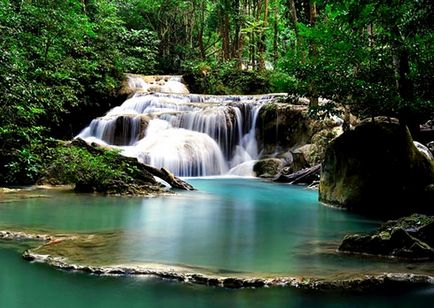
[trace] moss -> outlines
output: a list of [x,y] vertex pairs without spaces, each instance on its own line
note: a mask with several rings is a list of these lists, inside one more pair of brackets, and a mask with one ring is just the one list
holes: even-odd
[[282,160],[273,158],[268,158],[270,159],[265,159],[258,161],[254,166],[252,171],[256,172],[257,176],[266,178],[271,177],[275,177],[281,170],[283,168],[283,164]]
[[39,182],[42,184],[52,184],[56,185],[73,184],[77,192],[97,192],[109,194],[124,195],[148,194],[159,192],[158,186],[151,174],[141,168],[137,161],[135,163],[131,160],[120,155],[117,151],[88,146],[82,139],[77,139],[71,143],[60,145],[51,150],[50,157],[47,157],[45,176]]
[[329,203],[352,210],[376,216],[393,217],[403,214],[413,213],[418,211],[430,213],[434,211],[432,204],[428,202],[429,195],[426,191],[426,187],[434,182],[434,173],[432,167],[432,163],[421,154],[414,145],[407,128],[393,123],[365,123],[358,126],[352,131],[345,133],[331,142],[327,149],[321,175],[320,188],[320,200]]
[[434,234],[433,230],[434,220],[434,216],[428,216],[416,214],[411,216],[402,218],[398,220],[388,221],[376,231],[370,234],[363,235],[363,234],[346,235],[339,248],[340,251],[355,253],[369,254],[388,257],[393,257],[414,260],[430,260],[434,259],[434,249],[430,246],[434,244]]
[[312,126],[312,121],[308,116],[307,108],[286,104],[268,103],[263,106],[259,112],[257,125],[258,131],[259,146],[264,150],[264,154],[271,154],[277,151],[285,152],[289,149],[309,143],[313,134]]

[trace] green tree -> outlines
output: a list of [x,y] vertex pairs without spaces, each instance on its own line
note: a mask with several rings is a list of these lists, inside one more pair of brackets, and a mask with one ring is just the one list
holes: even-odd
[[34,1],[0,0],[0,76],[0,159],[0,181],[7,183],[31,183],[38,175],[38,168],[43,150],[42,140],[47,137],[71,138],[94,117],[106,112],[114,102],[121,84],[124,72],[131,70],[143,72],[152,72],[155,61],[155,52],[152,48],[152,33],[141,30],[133,32],[125,28],[114,0],[46,0]]
[[[307,96],[318,95],[349,106],[363,116],[387,115],[399,117],[402,122],[410,126],[416,132],[419,123],[431,115],[433,108],[432,78],[426,72],[433,69],[433,29],[432,20],[433,4],[429,1],[356,1],[349,0],[345,1],[324,1],[319,4],[323,8],[315,24],[307,22],[297,22],[296,35],[297,41],[292,44],[299,47],[289,49],[281,67],[296,80],[294,89],[298,94]],[[297,54],[297,48],[302,50]],[[335,108],[332,103],[329,108]],[[316,46],[313,53],[312,46]]]

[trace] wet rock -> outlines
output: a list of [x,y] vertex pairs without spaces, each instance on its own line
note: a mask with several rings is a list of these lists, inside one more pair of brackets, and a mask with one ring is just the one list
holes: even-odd
[[426,158],[430,160],[434,160],[434,156],[433,155],[427,146],[424,145],[416,141],[414,141],[414,143],[416,147]]
[[343,133],[342,126],[338,126],[336,127],[323,129],[313,135],[311,142],[313,146],[310,150],[310,152],[306,153],[306,159],[311,165],[315,165],[323,162],[324,160],[326,151],[328,146],[335,138],[339,136]]
[[432,141],[427,143],[427,147],[434,156],[434,141]]
[[[298,148],[293,151],[294,154],[298,154],[299,158],[295,160],[298,161],[302,161],[302,164],[306,165],[313,161],[313,160],[310,158],[314,156],[316,151],[317,151],[316,146],[310,143],[308,143]],[[298,170],[294,170],[294,172],[296,171]]]
[[193,282],[197,284],[209,285],[209,278],[198,274],[192,274],[190,280]]
[[[124,174],[110,178],[104,178],[96,176],[92,177],[81,177],[75,183],[75,192],[84,193],[92,193],[96,192],[111,195],[154,195],[167,193],[155,179],[146,166],[138,162],[137,159],[123,156],[114,152],[111,152],[109,163],[111,167]],[[107,151],[105,147],[94,144],[89,144],[81,138],[77,138],[63,146],[70,147],[75,147],[85,150],[90,156],[99,157],[106,157]],[[58,172],[49,171],[46,177],[39,182],[39,184],[49,183],[60,184],[70,184],[68,183],[63,183],[64,179],[58,177]]]
[[223,287],[228,288],[238,289],[243,287],[244,285],[244,283],[242,279],[234,278],[225,278],[223,281]]
[[326,149],[329,143],[343,132],[343,121],[337,117],[326,117],[320,120],[310,117],[306,106],[277,103],[273,102],[264,105],[259,112],[257,130],[258,144],[263,154],[276,157],[282,157],[282,154],[290,150],[294,153],[303,153],[306,164],[302,166],[295,166],[291,172],[295,172],[301,169],[321,163],[324,158]]
[[273,178],[280,173],[284,165],[283,161],[280,159],[273,158],[269,158],[267,159],[263,159],[256,162],[253,168],[253,170],[256,174],[258,177],[267,178]]
[[252,279],[244,281],[243,286],[245,288],[261,288],[265,286],[265,281],[262,279]]
[[346,236],[340,246],[338,250],[343,252],[367,254],[381,256],[392,257],[410,260],[430,260],[434,259],[434,249],[430,246],[434,244],[434,216],[428,216],[416,214],[397,220],[389,221],[379,228],[376,232],[366,235],[355,234]]
[[115,117],[112,124],[107,126],[104,131],[102,138],[103,141],[109,144],[118,145],[120,146],[129,145],[133,142],[140,139],[144,137],[146,129],[148,126],[150,120],[150,116],[131,114],[133,115],[120,115]]
[[215,287],[220,285],[220,280],[216,278],[209,278],[208,281],[208,285],[211,286],[215,286]]
[[258,116],[257,131],[259,141],[258,146],[267,154],[273,154],[276,150],[284,152],[294,147],[303,145],[309,143],[314,132],[313,129],[312,120],[308,116],[307,107],[303,106],[297,106],[285,104],[270,103],[263,106],[260,111]]
[[389,218],[417,212],[430,213],[434,211],[434,203],[430,203],[432,196],[426,191],[426,187],[434,182],[434,164],[418,151],[407,128],[396,123],[375,121],[377,122],[365,122],[357,126],[354,130],[346,132],[331,142],[327,149],[325,159],[322,166],[319,193],[320,201],[357,212]]
[[302,147],[297,149],[292,152],[293,159],[293,163],[290,165],[290,169],[291,173],[297,172],[306,168],[310,167],[310,165],[308,161],[304,152],[304,151],[308,149]]
[[37,234],[27,233],[19,231],[14,231],[2,230],[4,231],[0,231],[0,239],[9,240],[21,240],[42,241],[49,241],[53,239],[53,237],[49,235],[41,234]]
[[23,259],[27,260],[28,261],[33,261],[35,259],[32,254],[31,254],[29,250],[25,250],[22,255]]
[[235,289],[244,288],[279,287],[289,287],[310,290],[332,291],[337,290],[345,291],[345,290],[365,292],[371,290],[397,290],[404,288],[427,286],[432,286],[434,278],[426,275],[402,274],[385,274],[373,276],[366,275],[360,278],[356,278],[344,280],[336,280],[310,279],[291,277],[259,278],[232,277],[226,278],[201,274],[179,272],[172,270],[168,271],[131,266],[129,267],[100,267],[76,265],[68,263],[66,259],[44,255],[39,255],[29,250],[23,253],[23,257],[30,261],[45,263],[53,267],[63,270],[87,273],[93,275],[139,275],[154,276],[163,279],[175,280],[181,282],[199,284],[217,287],[222,287]]
[[87,183],[77,182],[74,188],[74,191],[80,193],[92,193],[96,191],[96,189],[94,185]]
[[122,269],[118,269],[118,268],[116,269],[111,269],[109,272],[109,274],[118,275],[125,275],[125,271]]

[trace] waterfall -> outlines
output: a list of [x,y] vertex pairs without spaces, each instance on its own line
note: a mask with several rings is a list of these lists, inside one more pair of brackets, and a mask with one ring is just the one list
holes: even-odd
[[256,138],[256,123],[260,109],[266,102],[275,99],[275,95],[233,96],[220,96],[189,94],[180,76],[151,76],[127,75],[130,92],[134,94],[121,105],[112,109],[103,117],[95,119],[77,136],[87,141],[107,145],[121,149],[123,155],[135,157],[141,162],[149,164],[159,168],[166,167],[178,176],[203,176],[227,174],[251,174],[254,160],[258,159],[258,148]]

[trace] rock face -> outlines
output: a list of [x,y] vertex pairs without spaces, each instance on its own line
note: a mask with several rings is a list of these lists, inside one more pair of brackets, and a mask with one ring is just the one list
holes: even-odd
[[326,151],[325,160],[322,166],[319,196],[320,201],[354,211],[370,214],[374,216],[391,217],[418,212],[430,213],[434,211],[434,202],[432,190],[430,185],[434,182],[434,164],[417,150],[407,128],[396,123],[382,122],[364,122],[351,131],[345,133],[332,141]]
[[272,153],[276,151],[286,151],[289,149],[309,143],[313,134],[311,121],[308,117],[307,108],[304,106],[300,106],[284,104],[271,103],[263,106],[260,111],[258,117],[257,132],[260,148],[266,153]]
[[[306,105],[294,104],[296,100],[291,103],[274,102],[265,104],[259,111],[257,123],[257,129],[258,145],[263,157],[274,157],[286,159],[287,153],[291,153],[294,157],[294,165],[291,172],[295,172],[307,167],[313,166],[322,163],[327,145],[336,137],[342,133],[342,120],[336,117],[325,117],[320,120],[314,118],[309,115],[308,107]],[[294,156],[304,156],[300,160]],[[304,162],[297,164],[296,160]],[[292,165],[291,161],[288,165]]]
[[260,160],[254,165],[253,170],[256,174],[258,177],[267,178],[272,178],[279,174],[284,166],[283,160],[274,158],[269,158],[267,159]]
[[434,259],[434,216],[428,216],[416,214],[397,220],[387,222],[374,233],[367,235],[347,235],[344,239],[338,250],[343,252],[368,254],[380,256],[393,257],[412,260],[430,260]]

